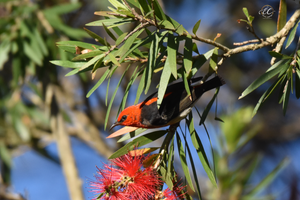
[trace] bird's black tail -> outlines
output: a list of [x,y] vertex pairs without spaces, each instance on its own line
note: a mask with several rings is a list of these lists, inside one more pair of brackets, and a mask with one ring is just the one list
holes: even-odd
[[196,86],[194,86],[195,91],[196,93],[196,97],[198,97],[198,98],[205,92],[210,90],[221,86],[225,84],[225,81],[219,76],[217,76],[207,81],[200,85]]

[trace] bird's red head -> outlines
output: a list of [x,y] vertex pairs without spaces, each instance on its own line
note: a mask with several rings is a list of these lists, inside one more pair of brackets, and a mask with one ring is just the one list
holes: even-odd
[[119,115],[117,121],[118,122],[115,122],[111,128],[112,128],[119,125],[128,126],[137,127],[141,127],[143,126],[141,122],[141,110],[140,105],[134,105],[129,107],[128,107],[123,110]]

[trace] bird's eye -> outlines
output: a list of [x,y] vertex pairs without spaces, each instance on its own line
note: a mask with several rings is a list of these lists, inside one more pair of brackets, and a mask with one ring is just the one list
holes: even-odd
[[119,122],[123,122],[127,119],[127,115],[123,115]]

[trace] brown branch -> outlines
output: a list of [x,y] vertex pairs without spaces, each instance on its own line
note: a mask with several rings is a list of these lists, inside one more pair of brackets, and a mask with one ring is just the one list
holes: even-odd
[[250,44],[245,46],[239,47],[233,48],[235,49],[230,49],[229,51],[224,54],[224,56],[229,57],[232,55],[240,53],[247,51],[259,49],[268,46],[273,45],[281,40],[281,38],[286,37],[290,31],[295,25],[296,21],[300,18],[300,9],[298,10],[295,11],[295,12],[289,20],[285,25],[279,32],[274,35],[267,38],[259,44]]
[[[245,44],[253,43],[257,43],[261,41],[257,39],[252,39],[254,40],[243,41],[245,42],[239,42],[233,43],[233,45],[238,46],[247,45]],[[261,40],[263,40],[262,38]]]
[[[284,42],[286,40],[286,36],[285,36],[280,39],[280,40],[277,44],[275,49],[274,50],[275,52],[280,53],[281,50]],[[275,62],[276,61],[276,57],[272,57],[270,64],[273,65]]]

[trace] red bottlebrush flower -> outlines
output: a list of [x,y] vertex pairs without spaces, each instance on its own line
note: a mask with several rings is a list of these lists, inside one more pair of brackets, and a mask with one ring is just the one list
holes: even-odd
[[91,181],[90,184],[92,191],[98,194],[98,197],[93,199],[122,200],[146,200],[150,199],[155,196],[155,192],[162,183],[155,169],[150,166],[145,168],[143,166],[143,161],[146,157],[145,155],[139,156],[134,156],[127,154],[112,160],[112,165],[104,165],[104,169],[100,169],[98,168],[97,175],[95,175],[96,181]]
[[[115,171],[115,169],[107,165],[104,165],[105,169],[99,169],[97,166],[97,175],[95,175],[96,181],[91,181],[90,184],[91,188],[94,193],[98,194],[98,197],[96,197],[92,199],[94,200],[98,199],[113,200],[126,200],[128,199],[124,193],[118,191],[115,185],[118,180],[120,180],[120,176],[121,177],[119,173]],[[102,195],[99,199],[99,197],[102,193]]]
[[157,173],[152,167],[143,168],[143,160],[147,157],[144,155],[138,156],[134,156],[127,154],[115,159],[111,162],[120,169],[118,170],[123,173],[123,179],[127,185],[126,189],[127,193],[131,196],[132,199],[144,200],[148,200],[150,197],[154,196],[157,189],[161,182]]
[[182,189],[183,190],[185,186],[180,185],[179,186],[177,182],[173,187],[173,191],[172,191],[168,188],[163,191],[162,195],[163,195],[165,200],[171,200],[184,199],[184,197],[185,193],[182,193]]

